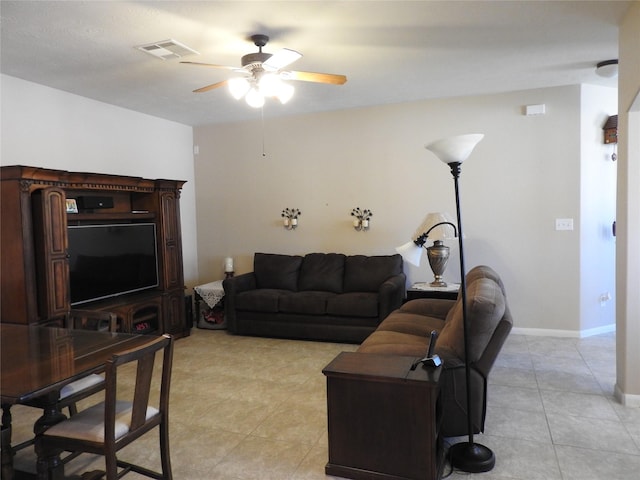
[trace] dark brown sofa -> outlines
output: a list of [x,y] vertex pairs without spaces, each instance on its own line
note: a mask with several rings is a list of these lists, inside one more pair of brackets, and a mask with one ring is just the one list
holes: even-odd
[[406,277],[403,271],[403,264],[401,255],[380,256],[348,255],[333,253],[311,253],[304,256],[261,253],[254,253],[254,271],[224,280],[223,285],[225,292],[225,314],[229,332],[236,334],[360,343],[376,329],[382,320],[401,305],[406,291]]
[[[439,334],[434,350],[443,360],[442,387],[443,422],[442,431],[445,437],[467,435],[465,364],[462,307],[461,294],[456,300],[428,299],[416,299],[406,303],[387,317],[372,335],[363,342],[357,351],[364,353],[379,353],[410,356],[421,358],[425,355],[429,341],[430,332],[435,329]],[[484,431],[487,393],[487,378],[499,352],[512,327],[512,318],[508,307],[503,283],[497,273],[488,266],[477,266],[466,274],[467,296],[467,313],[469,320],[469,339],[470,381],[472,396],[472,418],[475,434]]]

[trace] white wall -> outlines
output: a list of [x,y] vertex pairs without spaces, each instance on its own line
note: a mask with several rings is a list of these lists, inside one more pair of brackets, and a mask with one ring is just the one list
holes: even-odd
[[195,285],[198,276],[196,253],[195,187],[192,148],[193,132],[191,127],[106,104],[8,76],[1,75],[1,165],[23,165],[65,170],[136,176],[154,179],[159,178],[186,180],[181,196],[181,216],[183,239],[185,280],[189,286]]
[[[582,329],[580,294],[581,163],[582,87],[576,86],[482,96],[453,98],[268,120],[263,127],[266,156],[262,156],[263,131],[258,111],[254,122],[194,128],[194,140],[200,151],[196,159],[196,191],[200,282],[221,278],[223,257],[234,256],[238,274],[251,270],[254,251],[300,254],[315,251],[372,254],[394,254],[394,247],[406,242],[426,213],[443,210],[455,215],[453,183],[449,168],[423,148],[424,144],[449,135],[478,132],[487,135],[464,165],[460,181],[467,270],[477,264],[489,264],[503,276],[518,329],[551,330],[559,334],[576,334]],[[356,205],[374,212],[369,232],[354,232],[349,214]],[[280,213],[284,207],[301,208],[300,227],[293,232],[282,229]],[[419,270],[405,265],[410,282],[431,279],[426,259]],[[555,232],[555,218],[575,218],[576,231]],[[451,243],[453,257],[444,278],[458,280],[457,248]],[[546,104],[546,115],[524,116],[524,105]],[[595,124],[616,105],[603,105],[590,122]],[[614,323],[613,317],[587,322],[590,329]],[[595,154],[604,157],[606,146],[594,143]],[[610,288],[610,282],[593,289]]]
[[[611,155],[618,149],[613,145],[603,147],[603,127],[608,117],[617,114],[617,89],[583,85],[581,102],[582,108],[581,136],[580,193],[581,204],[580,219],[580,309],[581,331],[596,333],[604,330],[603,326],[613,328],[615,321],[615,263],[616,245],[612,230],[612,224],[616,217],[616,179],[618,162],[612,161]],[[600,300],[609,296],[611,300]]]

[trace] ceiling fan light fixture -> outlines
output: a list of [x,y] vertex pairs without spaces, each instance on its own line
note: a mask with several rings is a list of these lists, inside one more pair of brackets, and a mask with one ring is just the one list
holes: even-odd
[[260,108],[264,105],[265,101],[264,96],[260,93],[256,87],[252,87],[246,95],[245,100],[248,105],[254,108]]
[[260,77],[259,84],[259,89],[262,94],[266,97],[270,97],[277,96],[282,84],[282,82],[277,74],[273,73],[265,73]]
[[286,104],[293,97],[295,90],[293,86],[285,82],[281,82],[281,85],[279,91],[276,95],[281,104]]
[[286,71],[282,69],[303,56],[299,52],[285,48],[278,51],[274,54],[263,52],[262,48],[266,45],[269,39],[268,35],[259,34],[249,37],[260,50],[241,57],[242,68],[214,64],[195,62],[180,62],[195,65],[230,70],[243,76],[221,81],[196,89],[193,93],[201,93],[211,91],[227,84],[230,94],[237,100],[244,98],[247,104],[254,108],[261,108],[265,102],[265,98],[274,98],[279,100],[281,104],[286,104],[293,96],[295,92],[294,86],[288,83],[288,80],[340,85],[347,81],[346,76],[334,74],[298,71]]
[[275,97],[283,104],[287,103],[293,96],[295,90],[293,86],[287,83],[283,82],[279,75],[274,73],[266,73],[261,76],[259,83],[259,92],[265,97]]
[[242,77],[237,77],[229,79],[228,84],[229,90],[232,96],[237,100],[241,99],[250,89],[250,82],[246,78]]

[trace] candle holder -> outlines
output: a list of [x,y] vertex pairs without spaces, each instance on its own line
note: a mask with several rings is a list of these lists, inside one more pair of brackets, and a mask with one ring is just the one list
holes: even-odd
[[357,207],[352,210],[351,214],[354,218],[353,223],[354,229],[357,231],[368,231],[370,227],[370,218],[373,214],[371,210],[367,209],[361,209]]
[[224,267],[225,279],[229,278],[234,276],[234,271],[233,258],[231,257],[226,257],[224,261]]
[[296,208],[286,208],[281,212],[281,217],[283,217],[283,225],[285,229],[289,230],[296,229],[298,225],[298,216],[301,215],[301,211]]

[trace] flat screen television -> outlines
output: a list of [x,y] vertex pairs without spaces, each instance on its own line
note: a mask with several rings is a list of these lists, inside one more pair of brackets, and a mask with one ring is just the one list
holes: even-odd
[[155,288],[159,285],[155,223],[136,223],[129,224],[85,225],[68,227],[68,247],[70,271],[70,300],[72,306],[129,293]]

